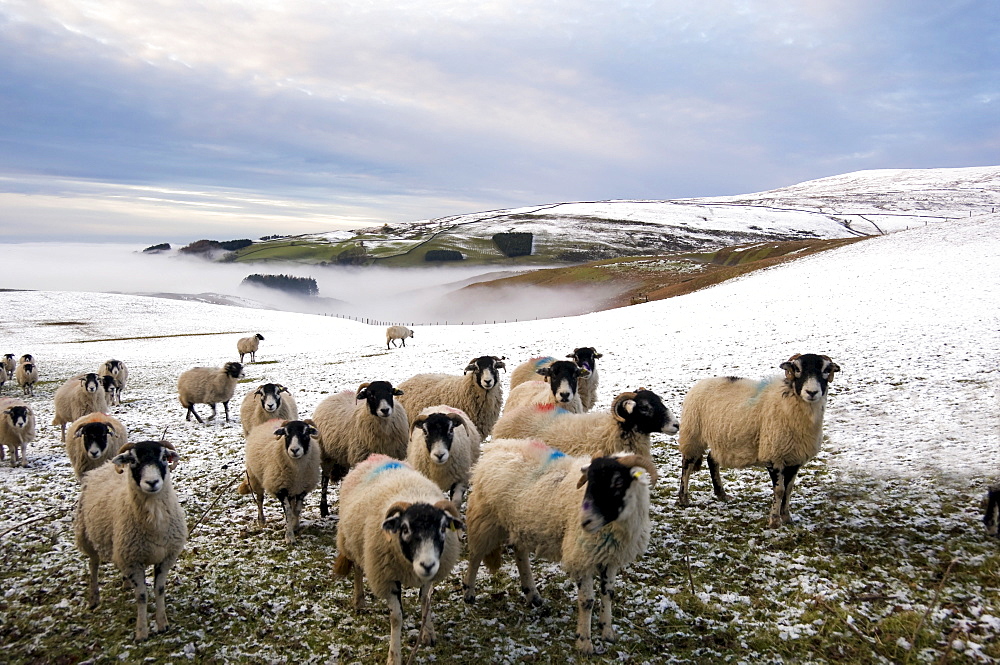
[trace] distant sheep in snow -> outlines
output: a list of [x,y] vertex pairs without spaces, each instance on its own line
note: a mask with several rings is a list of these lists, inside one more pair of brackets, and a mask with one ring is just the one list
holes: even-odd
[[0,398],[0,460],[4,460],[7,448],[10,452],[12,466],[27,466],[26,457],[27,445],[35,439],[36,427],[35,417],[31,408],[27,403],[19,398]]
[[38,379],[38,372],[36,366],[32,363],[20,363],[15,370],[15,378],[18,384],[22,389],[23,394],[27,396],[34,396],[33,388]]
[[109,376],[113,377],[115,386],[114,395],[114,401],[108,403],[121,405],[121,395],[125,388],[128,380],[129,372],[127,367],[124,362],[114,359],[109,359],[99,367],[97,372],[99,376]]
[[217,414],[216,403],[221,402],[224,407],[226,423],[230,422],[228,406],[239,380],[244,376],[242,363],[228,362],[221,368],[196,367],[183,372],[178,379],[178,399],[186,411],[185,420],[190,421],[192,414],[199,423],[204,422],[194,409],[194,405],[198,403],[211,405],[212,413],[209,419],[214,419]]
[[386,332],[387,348],[388,350],[392,344],[392,346],[396,346],[396,340],[401,340],[402,346],[405,347],[405,338],[412,338],[414,335],[413,331],[407,327],[402,325],[394,325],[387,328]]
[[259,342],[265,339],[261,334],[258,333],[249,337],[240,338],[237,343],[237,348],[240,358],[239,362],[242,363],[245,355],[250,355],[250,362],[255,362],[255,354],[259,347]]

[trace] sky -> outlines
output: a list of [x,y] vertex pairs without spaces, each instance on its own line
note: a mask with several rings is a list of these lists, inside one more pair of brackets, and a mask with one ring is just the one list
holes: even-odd
[[901,0],[687,0],[608,3],[602,0],[339,0],[152,0],[0,0],[0,243],[31,241],[189,242],[382,225],[478,211],[566,201],[695,197],[748,193],[862,169],[982,166],[1000,164],[1000,6],[992,2]]

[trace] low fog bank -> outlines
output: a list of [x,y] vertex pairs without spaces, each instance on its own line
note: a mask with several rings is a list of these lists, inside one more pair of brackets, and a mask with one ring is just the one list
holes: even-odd
[[[290,264],[234,264],[216,263],[172,252],[145,255],[135,245],[80,243],[25,243],[0,245],[0,258],[3,268],[0,288],[11,289],[111,292],[161,296],[288,311],[350,317],[355,319],[420,324],[526,320],[579,314],[603,308],[607,300],[619,294],[613,289],[520,287],[462,289],[466,285],[511,274],[497,273],[495,267],[470,267],[460,266],[396,269],[368,267],[326,267]],[[281,274],[315,278],[320,297],[297,297],[269,288],[240,285],[243,279],[252,273]]]

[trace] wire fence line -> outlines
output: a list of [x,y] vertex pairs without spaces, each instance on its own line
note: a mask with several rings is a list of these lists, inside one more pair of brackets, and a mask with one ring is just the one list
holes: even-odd
[[333,317],[356,321],[362,323],[375,326],[381,326],[404,325],[408,327],[425,326],[452,325],[484,325],[504,323],[510,323],[522,321],[538,320],[538,317],[522,319],[502,319],[467,321],[452,321],[448,320],[435,322],[407,323],[395,321],[387,321],[375,319],[368,317],[355,316],[336,313],[325,313],[321,316]]

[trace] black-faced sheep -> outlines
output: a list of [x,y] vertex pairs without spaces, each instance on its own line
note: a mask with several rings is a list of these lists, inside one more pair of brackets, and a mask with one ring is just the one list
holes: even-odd
[[480,456],[481,437],[474,424],[464,412],[446,405],[438,405],[424,409],[415,419],[410,435],[406,458],[408,463],[431,480],[449,495],[450,500],[460,506],[468,486],[472,468]]
[[554,361],[535,370],[537,375],[544,379],[523,382],[510,390],[505,407],[505,412],[526,404],[553,404],[573,413],[582,413],[584,409],[578,390],[579,381],[588,376],[589,372],[572,361],[564,360],[552,360]]
[[259,342],[265,339],[263,336],[258,333],[252,336],[241,338],[237,341],[237,348],[240,358],[239,362],[242,363],[245,355],[250,355],[250,362],[255,362],[255,354],[259,347]]
[[675,434],[680,424],[671,411],[654,392],[641,388],[633,392],[622,393],[615,399],[610,411],[574,414],[552,405],[528,405],[506,412],[497,423],[493,436],[499,438],[538,438],[551,446],[571,455],[601,456],[621,452],[630,452],[646,457],[651,457],[650,438],[651,433]]
[[216,403],[221,402],[224,407],[226,423],[230,422],[228,405],[238,382],[244,376],[242,363],[228,362],[221,368],[196,367],[183,372],[178,379],[178,393],[179,401],[186,410],[185,420],[190,421],[192,414],[199,423],[204,422],[194,409],[196,403],[211,404],[212,413],[209,419],[214,419],[217,414]]
[[841,368],[828,357],[814,354],[794,355],[780,366],[786,375],[760,381],[734,377],[719,377],[701,380],[690,389],[683,403],[683,418],[679,438],[682,466],[678,505],[689,506],[688,484],[691,472],[698,469],[706,452],[715,496],[722,501],[728,500],[721,480],[720,469],[762,466],[768,470],[774,490],[768,526],[774,528],[790,521],[789,500],[799,468],[819,453],[822,437],[822,426],[829,383]]
[[113,562],[134,590],[138,609],[135,633],[136,640],[148,638],[146,567],[154,566],[155,619],[157,632],[167,629],[165,605],[165,588],[166,576],[185,546],[187,535],[185,516],[172,486],[170,468],[177,464],[178,454],[167,442],[145,441],[126,445],[111,462],[85,474],[74,518],[74,528],[77,546],[90,560],[89,607],[96,608],[99,602],[98,573],[100,562]]
[[37,367],[32,363],[20,363],[15,370],[15,379],[21,388],[24,395],[29,396],[34,396],[33,388],[38,379],[38,374]]
[[79,374],[69,379],[58,388],[54,397],[54,404],[55,414],[51,425],[59,425],[61,429],[61,441],[65,442],[66,425],[87,414],[95,412],[106,412],[108,408],[105,391],[101,381],[96,373]]
[[404,462],[381,455],[373,455],[353,469],[345,478],[340,491],[340,519],[337,531],[338,554],[334,571],[342,577],[354,572],[353,601],[356,609],[364,607],[364,581],[365,577],[374,595],[387,603],[390,614],[390,642],[387,662],[391,665],[401,665],[402,587],[417,587],[428,610],[421,641],[434,645],[435,636],[429,602],[433,585],[449,576],[460,554],[460,545],[456,529],[464,528],[457,508],[449,501],[442,499],[440,488]]
[[65,448],[77,478],[81,479],[85,473],[102,465],[116,456],[121,448],[127,443],[127,428],[117,419],[104,413],[96,412],[82,416],[69,425],[69,435],[66,440]]
[[[590,374],[580,377],[577,390],[579,394],[584,412],[592,409],[596,402],[597,387],[599,379],[596,359],[601,358],[603,354],[597,352],[594,347],[578,347],[565,357],[572,360],[580,367],[587,370]],[[536,373],[538,369],[551,365],[557,359],[551,356],[538,356],[518,365],[511,374],[510,383],[510,391],[525,382],[537,380]]]
[[429,406],[444,404],[463,410],[474,423],[484,439],[489,436],[500,414],[503,404],[503,393],[498,370],[505,369],[504,358],[493,356],[483,356],[470,360],[461,376],[438,373],[417,374],[398,385],[406,395],[400,400],[410,415],[410,427],[417,414]]
[[590,627],[594,601],[594,577],[598,575],[601,600],[599,627],[603,639],[610,642],[616,638],[612,620],[613,588],[617,572],[644,552],[650,539],[649,484],[656,479],[656,470],[650,459],[634,455],[603,457],[571,457],[536,440],[495,439],[485,448],[473,475],[467,510],[469,564],[465,580],[465,601],[475,602],[475,582],[481,561],[494,573],[500,565],[501,548],[508,543],[513,544],[521,588],[529,605],[542,604],[530,571],[529,554],[533,552],[540,558],[559,562],[578,589],[578,617],[575,646],[586,655],[594,652]]
[[386,332],[387,350],[392,347],[396,346],[396,340],[400,340],[404,348],[405,346],[405,338],[412,338],[414,335],[413,331],[407,327],[402,325],[394,325],[387,328]]
[[0,360],[8,375],[13,377],[17,364],[14,354],[8,353],[3,355],[2,360]]
[[100,377],[109,376],[113,377],[114,383],[114,401],[109,402],[110,404],[121,405],[121,395],[127,384],[129,374],[128,369],[124,362],[114,359],[110,359],[101,364],[97,372]]
[[988,487],[987,495],[984,499],[985,507],[984,517],[983,519],[987,535],[996,537],[998,534],[998,525],[1000,525],[1000,484],[996,484]]
[[350,468],[375,453],[384,454],[397,459],[405,458],[408,441],[408,423],[407,410],[393,398],[403,395],[403,391],[386,381],[374,381],[360,385],[358,391],[344,391],[326,398],[314,409],[313,418],[320,433],[322,469],[320,510],[323,517],[329,515],[328,486],[331,481],[335,483],[342,479]]
[[275,419],[253,427],[246,439],[245,458],[247,478],[238,488],[238,494],[254,494],[258,509],[258,524],[264,526],[263,500],[265,492],[275,497],[281,504],[286,524],[285,541],[290,544],[294,543],[306,495],[318,484],[320,477],[320,460],[319,435],[312,420],[283,421]]
[[7,448],[10,452],[12,466],[27,466],[26,453],[28,443],[34,440],[36,427],[35,417],[29,405],[20,398],[0,398],[0,460],[4,460]]
[[298,420],[297,405],[289,390],[282,384],[268,383],[261,385],[254,391],[246,395],[242,402],[240,410],[240,418],[245,437],[253,427],[272,419],[285,420]]

